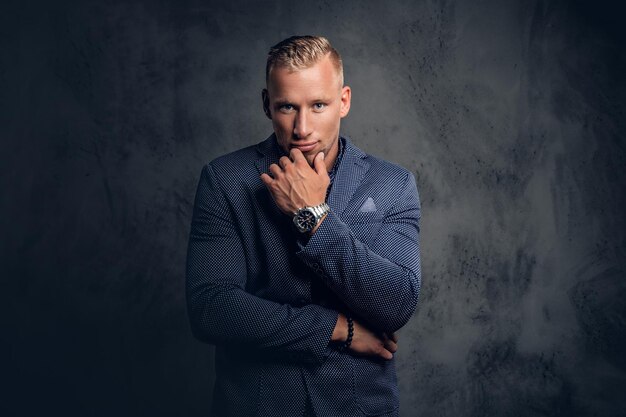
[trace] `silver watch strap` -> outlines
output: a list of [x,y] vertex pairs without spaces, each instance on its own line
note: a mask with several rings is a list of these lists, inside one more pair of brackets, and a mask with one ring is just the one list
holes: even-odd
[[330,208],[326,202],[323,203],[315,206],[310,207],[314,214],[317,219],[321,218],[321,217],[329,211],[330,211]]

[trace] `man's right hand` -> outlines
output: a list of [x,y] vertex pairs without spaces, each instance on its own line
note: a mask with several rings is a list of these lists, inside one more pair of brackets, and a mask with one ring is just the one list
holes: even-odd
[[[353,319],[353,328],[354,326],[353,337],[349,349],[358,354],[369,356],[379,356],[385,359],[389,360],[393,358],[393,354],[397,349],[398,336],[394,333],[390,335],[383,333],[375,333],[365,326]],[[346,341],[348,333],[348,326],[346,316],[339,312],[339,316],[331,340],[336,341]]]

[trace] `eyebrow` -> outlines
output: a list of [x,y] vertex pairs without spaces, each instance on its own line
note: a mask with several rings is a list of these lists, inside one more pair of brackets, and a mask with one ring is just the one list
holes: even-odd
[[292,102],[286,99],[281,99],[283,98],[275,100],[275,105],[280,106],[288,104],[292,104]]
[[[275,105],[280,106],[288,104],[293,105],[295,104],[291,101],[285,98],[280,98],[275,100]],[[329,97],[318,97],[312,100],[311,99],[311,103],[325,102],[326,103],[331,101],[333,100]]]

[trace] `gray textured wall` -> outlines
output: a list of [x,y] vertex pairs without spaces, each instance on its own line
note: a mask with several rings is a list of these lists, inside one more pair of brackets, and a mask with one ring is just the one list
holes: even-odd
[[156,2],[53,2],[42,4],[6,1],[0,7],[0,210],[1,253],[0,352],[6,386],[0,406],[0,415],[59,414],[105,416],[138,415],[206,415],[211,399],[213,349],[191,338],[184,303],[184,259],[194,193],[202,164],[221,154],[262,140],[272,131],[260,108],[267,47],[292,34],[314,33],[327,35],[344,56],[347,83],[353,88],[353,108],[342,129],[365,150],[415,171],[422,200],[423,289],[417,313],[400,333],[399,368],[402,416],[626,416],[626,276],[624,75],[626,67],[618,2],[517,1],[331,2],[219,3],[163,0]]

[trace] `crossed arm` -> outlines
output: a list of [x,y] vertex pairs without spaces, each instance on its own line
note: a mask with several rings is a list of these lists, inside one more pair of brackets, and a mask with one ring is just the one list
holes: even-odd
[[[315,304],[298,307],[279,303],[256,296],[245,291],[247,272],[245,262],[232,262],[231,259],[245,259],[241,238],[211,166],[207,165],[203,170],[197,190],[187,257],[187,300],[192,329],[198,339],[215,344],[238,344],[276,353],[284,353],[303,361],[320,363],[324,360],[326,348],[335,335],[341,317],[338,312]],[[357,240],[347,225],[331,212],[307,243],[296,255],[311,266],[330,287],[346,301],[353,311],[380,331],[391,333],[406,323],[415,307],[419,290],[419,255],[418,232],[419,205],[413,177],[409,174],[398,203],[385,219],[375,245],[378,249],[376,252]]]

